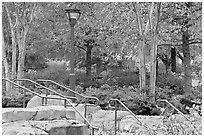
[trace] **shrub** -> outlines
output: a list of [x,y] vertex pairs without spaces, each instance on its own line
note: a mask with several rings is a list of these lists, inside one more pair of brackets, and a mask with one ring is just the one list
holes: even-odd
[[[158,115],[158,114],[155,110],[156,107],[149,101],[147,96],[144,94],[139,94],[141,93],[138,89],[131,86],[127,87],[110,86],[107,84],[105,84],[99,88],[90,88],[92,87],[86,88],[85,92],[78,85],[77,90],[77,92],[79,92],[89,96],[94,96],[98,98],[100,100],[99,105],[100,105],[102,109],[109,109],[109,100],[112,98],[118,99],[122,101],[128,108],[136,114],[143,115]],[[124,109],[121,105],[120,108],[120,109]]]

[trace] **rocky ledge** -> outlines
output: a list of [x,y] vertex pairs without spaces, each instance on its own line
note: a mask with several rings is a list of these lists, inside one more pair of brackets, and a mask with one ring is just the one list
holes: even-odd
[[83,124],[80,123],[82,122],[76,121],[75,111],[71,110],[72,109],[67,109],[62,106],[38,106],[40,107],[30,108],[6,108],[2,109],[2,134],[5,135],[89,135],[89,131],[87,125]]

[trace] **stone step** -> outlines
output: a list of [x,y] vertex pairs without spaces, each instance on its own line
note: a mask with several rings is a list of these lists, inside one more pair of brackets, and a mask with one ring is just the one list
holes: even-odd
[[87,125],[83,124],[80,124],[78,121],[74,120],[53,120],[51,121],[20,121],[5,123],[2,126],[2,135],[90,135]]
[[76,120],[75,111],[74,111],[70,109],[65,108],[62,106],[37,106],[39,107],[31,108],[3,108],[2,111],[2,123],[5,123],[18,121],[25,120],[25,121],[32,120],[56,120],[67,119]]

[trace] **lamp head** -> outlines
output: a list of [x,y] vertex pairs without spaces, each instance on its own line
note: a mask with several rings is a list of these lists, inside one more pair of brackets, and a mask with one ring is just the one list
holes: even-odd
[[65,12],[67,16],[70,21],[74,19],[74,20],[78,20],[79,19],[81,14],[80,10],[76,9],[65,9]]

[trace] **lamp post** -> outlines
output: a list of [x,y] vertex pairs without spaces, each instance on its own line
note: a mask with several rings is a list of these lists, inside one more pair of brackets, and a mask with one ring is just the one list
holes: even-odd
[[[66,9],[65,12],[68,18],[70,24],[71,30],[71,46],[70,61],[70,65],[71,69],[69,77],[70,78],[69,81],[69,85],[72,90],[75,90],[75,79],[74,64],[74,27],[81,14],[80,10],[74,9]],[[72,96],[75,96],[73,93]]]

